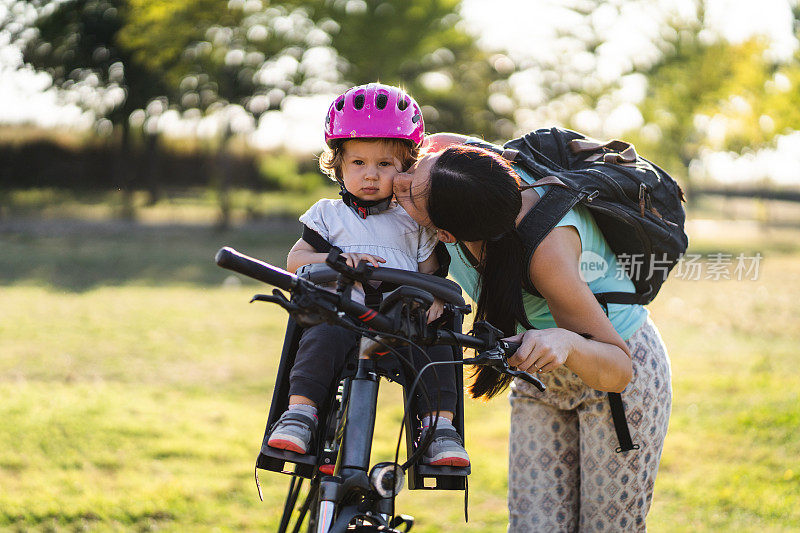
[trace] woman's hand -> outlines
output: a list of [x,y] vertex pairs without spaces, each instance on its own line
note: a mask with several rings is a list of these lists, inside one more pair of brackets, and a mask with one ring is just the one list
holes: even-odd
[[363,253],[342,253],[339,257],[345,257],[347,265],[353,268],[357,267],[358,263],[363,260],[367,261],[372,264],[376,268],[380,266],[379,263],[385,263],[386,260],[376,255],[369,254]]
[[549,372],[565,365],[581,337],[575,333],[561,328],[551,328],[539,330],[529,330],[504,340],[520,343],[520,347],[508,360],[509,364],[529,373],[542,372]]

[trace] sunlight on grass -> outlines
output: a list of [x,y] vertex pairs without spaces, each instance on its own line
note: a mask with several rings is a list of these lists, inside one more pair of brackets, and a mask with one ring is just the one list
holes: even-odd
[[[227,243],[279,264],[297,234],[285,227],[279,230],[140,229],[93,234],[77,228],[57,236],[35,233],[0,234],[0,395],[0,529],[15,531],[135,530],[144,531],[276,530],[289,477],[267,472],[260,474],[266,502],[258,502],[252,471],[263,434],[286,318],[280,308],[248,302],[251,294],[268,288],[230,275],[212,264],[216,248]],[[651,531],[795,531],[800,529],[800,466],[800,375],[796,370],[800,323],[800,254],[782,246],[785,235],[765,239],[761,275],[757,281],[670,280],[650,309],[671,352],[674,387],[673,412],[649,523]],[[502,396],[488,403],[467,402],[467,444],[473,463],[470,479],[469,524],[464,524],[462,491],[405,491],[398,500],[398,511],[417,516],[415,531],[506,531],[508,401]],[[382,387],[374,461],[392,458],[401,416],[399,386],[388,384]],[[759,239],[729,235],[730,245],[753,250]],[[713,248],[712,234],[695,240],[697,247]]]

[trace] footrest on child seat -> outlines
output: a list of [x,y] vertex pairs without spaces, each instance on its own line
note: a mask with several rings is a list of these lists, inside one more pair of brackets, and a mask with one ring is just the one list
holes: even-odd
[[418,464],[409,467],[407,472],[408,486],[409,490],[422,490],[426,489],[433,490],[465,490],[466,486],[466,478],[471,472],[471,466],[462,467],[440,466],[435,466]]
[[[318,460],[318,456],[307,454],[299,454],[287,450],[283,450],[270,447],[263,443],[255,466],[259,469],[288,474],[297,475],[309,479],[313,477]],[[334,451],[328,450],[324,450],[321,455],[319,462],[321,470],[323,467],[332,468],[335,463],[336,455]]]
[[[273,448],[262,444],[262,446],[255,466],[260,469],[289,474],[293,474],[309,479],[313,476],[317,461],[317,456],[306,454],[298,454],[294,452]],[[294,469],[290,469],[292,464]]]

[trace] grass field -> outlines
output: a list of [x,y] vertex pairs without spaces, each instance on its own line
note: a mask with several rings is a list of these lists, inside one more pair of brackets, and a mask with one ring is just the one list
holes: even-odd
[[[283,311],[266,305],[246,304],[252,294],[265,288],[239,279],[212,265],[214,251],[226,244],[280,265],[296,235],[295,223],[277,220],[223,232],[192,226],[39,220],[0,220],[0,462],[0,529],[12,531],[273,531],[276,527],[288,477],[262,472],[265,501],[259,502],[253,479],[253,467],[262,436],[285,322]],[[800,326],[800,247],[796,230],[762,230],[746,223],[695,223],[694,252],[762,253],[758,280],[670,280],[650,309],[670,349],[674,379],[673,413],[649,522],[651,531],[795,531],[800,529],[800,372],[796,371]],[[403,492],[397,509],[417,517],[416,531],[505,532],[508,402],[502,396],[488,403],[467,403],[467,442],[473,462],[468,525],[463,524],[463,492]],[[375,448],[375,460],[391,455],[400,417],[396,386],[382,389],[381,437]]]

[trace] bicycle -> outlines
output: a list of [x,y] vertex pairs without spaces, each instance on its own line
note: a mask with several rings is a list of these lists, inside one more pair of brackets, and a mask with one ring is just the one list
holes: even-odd
[[[414,446],[408,409],[420,375],[436,363],[430,363],[420,369],[410,387],[405,387],[407,459],[402,465],[398,462],[399,442],[394,462],[382,462],[370,467],[370,454],[375,424],[379,382],[381,378],[402,382],[402,374],[395,365],[387,364],[392,354],[401,364],[406,358],[397,349],[401,346],[419,347],[439,344],[475,349],[477,353],[471,358],[454,360],[453,364],[489,365],[499,372],[524,379],[543,391],[545,386],[532,375],[510,368],[506,359],[517,350],[518,344],[502,340],[502,332],[485,322],[476,322],[470,335],[461,332],[461,317],[470,312],[454,282],[428,275],[387,268],[373,268],[362,262],[354,269],[338,259],[340,250],[333,248],[324,265],[310,266],[297,275],[225,247],[217,252],[215,261],[220,266],[277,287],[271,295],[256,294],[251,301],[273,302],[284,308],[298,325],[306,327],[326,321],[363,334],[359,357],[351,375],[346,376],[331,403],[320,408],[320,434],[314,455],[304,456],[263,446],[256,467],[256,483],[258,467],[282,472],[286,461],[295,464],[285,505],[279,531],[287,532],[305,477],[312,481],[305,500],[300,507],[293,531],[298,532],[309,515],[308,531],[316,533],[367,532],[399,532],[398,526],[408,532],[413,526],[413,517],[395,513],[394,499],[403,487],[406,471],[410,472],[409,489],[420,488],[426,476],[437,479],[436,488],[465,489],[469,468],[426,467],[417,463],[434,434],[431,430]],[[353,284],[381,281],[399,286],[385,296],[378,311],[350,299]],[[427,323],[426,313],[435,296],[444,300],[449,322],[447,327]],[[275,388],[264,443],[272,422],[282,409],[280,383]],[[292,349],[291,327],[288,330],[278,375],[285,374],[290,362],[286,356]],[[459,405],[453,423],[463,437],[463,405]],[[336,280],[336,290],[332,291],[321,285]],[[289,299],[279,289],[289,291]]]

